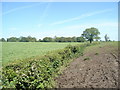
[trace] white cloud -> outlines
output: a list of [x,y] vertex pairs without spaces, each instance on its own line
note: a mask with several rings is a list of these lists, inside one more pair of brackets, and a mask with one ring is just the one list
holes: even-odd
[[84,14],[83,14],[80,16],[68,19],[60,21],[55,22],[50,24],[51,25],[63,24],[69,22],[77,20],[91,16],[103,13],[108,12],[113,10],[111,9],[106,9],[104,10],[98,11],[90,13]]
[[43,20],[47,15],[47,13],[51,5],[51,3],[48,3],[46,6],[40,19]]
[[30,5],[19,7],[12,9],[11,9],[7,11],[2,13],[4,15],[14,12],[20,10],[33,7],[36,6],[43,4],[45,3],[42,3],[44,2],[40,3]]

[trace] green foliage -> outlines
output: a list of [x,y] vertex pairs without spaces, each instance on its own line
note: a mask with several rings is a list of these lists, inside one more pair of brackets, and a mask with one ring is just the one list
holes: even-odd
[[77,38],[77,42],[85,42],[86,41],[84,37],[77,37],[76,40]]
[[90,28],[89,28],[84,31],[83,32],[82,36],[84,37],[89,41],[90,41],[91,44],[93,40],[97,38],[98,40],[99,37],[98,36],[100,33],[97,28],[92,27]]
[[54,40],[50,37],[45,37],[45,39],[44,37],[42,41],[45,42],[52,42]]
[[27,36],[29,37],[22,37],[22,36],[18,39],[20,39],[19,42],[36,42],[37,41],[35,37]]
[[7,88],[26,89],[42,89],[53,88],[54,86],[54,78],[58,73],[61,67],[65,65],[65,62],[69,62],[69,60],[81,55],[83,52],[85,48],[85,47],[90,46],[85,44],[86,45],[76,45],[74,46],[70,45],[65,48],[64,49],[50,52],[46,55],[40,58],[34,58],[30,60],[28,60],[21,62],[12,63],[8,65],[4,66],[2,73],[3,77],[2,78],[3,84],[3,88]]
[[2,39],[1,37],[0,42],[6,42],[6,41],[3,37]]
[[7,42],[36,42],[37,41],[35,37],[30,37],[32,36],[24,37],[22,36],[18,38],[17,37],[13,37],[7,38]]
[[[45,37],[42,39],[37,40],[35,37],[30,37],[32,36],[24,37],[22,36],[18,38],[17,37],[13,37],[7,38],[7,42],[85,42],[86,41],[85,38],[81,37],[74,37],[76,36],[72,37],[57,37],[55,36],[54,38],[50,37]],[[0,39],[1,42],[5,42],[5,39],[3,38]]]
[[19,42],[20,39],[15,37],[9,37],[11,38],[7,38],[7,42]]

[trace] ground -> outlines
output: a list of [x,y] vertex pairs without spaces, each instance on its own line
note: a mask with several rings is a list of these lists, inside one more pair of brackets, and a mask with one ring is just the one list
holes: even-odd
[[118,57],[118,47],[117,47],[114,45],[101,45],[103,46],[98,45],[91,48],[86,49],[84,55],[74,60],[70,64],[63,72],[60,76],[55,79],[57,84],[56,88],[117,88],[118,86],[118,62],[119,64]]

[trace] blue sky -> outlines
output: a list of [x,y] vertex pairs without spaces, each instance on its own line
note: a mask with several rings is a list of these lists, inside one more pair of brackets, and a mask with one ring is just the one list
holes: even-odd
[[107,33],[111,40],[118,40],[118,3],[116,2],[3,2],[2,5],[2,22],[3,26],[2,37],[6,37],[5,38],[13,36],[17,37],[24,36],[30,36],[28,35],[38,38],[36,39],[42,38],[47,36],[51,37],[58,36],[72,37],[73,36],[80,36],[85,29],[87,28],[94,27],[98,29],[101,33],[100,36],[103,41],[104,39],[104,35]]

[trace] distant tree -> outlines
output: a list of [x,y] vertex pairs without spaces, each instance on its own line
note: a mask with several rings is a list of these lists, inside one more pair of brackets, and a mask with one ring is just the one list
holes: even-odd
[[22,36],[18,39],[20,39],[20,42],[36,42],[38,40],[34,37],[30,37],[32,36],[24,37]]
[[55,43],[56,42],[61,42],[61,38],[56,36],[54,38]]
[[37,40],[34,36],[32,39],[32,42],[36,42]]
[[72,41],[75,42],[77,42],[77,38],[74,36],[73,38],[72,36]]
[[65,37],[60,37],[59,40],[59,42],[66,42],[66,41]]
[[66,37],[66,42],[72,42],[73,41],[71,37]]
[[56,42],[73,42],[73,39],[70,37],[56,37],[55,35],[54,40]]
[[82,36],[84,37],[89,41],[90,41],[91,44],[93,40],[97,37],[98,37],[98,36],[100,33],[97,28],[91,27],[92,28],[88,28],[84,31],[83,32]]
[[2,39],[1,37],[0,42],[6,42],[6,41],[3,37]]
[[15,37],[9,37],[11,38],[7,38],[7,42],[19,42],[21,40],[19,38]]
[[86,41],[84,37],[77,37],[77,42],[85,42]]
[[80,38],[76,37],[56,37],[56,35],[53,39],[53,41],[58,42],[82,42],[86,41],[84,37],[78,37]]
[[106,42],[109,41],[109,36],[108,38],[107,33],[104,37]]
[[26,38],[28,37],[25,37],[21,36],[20,38],[20,42],[28,42],[30,41]]
[[27,38],[28,42],[36,42],[37,41],[35,37],[28,36]]
[[41,38],[40,40],[39,38],[38,42],[42,42]]
[[56,37],[55,41],[60,42],[66,42],[65,37]]
[[52,42],[54,40],[50,37],[45,37],[44,39],[43,37],[43,42]]

